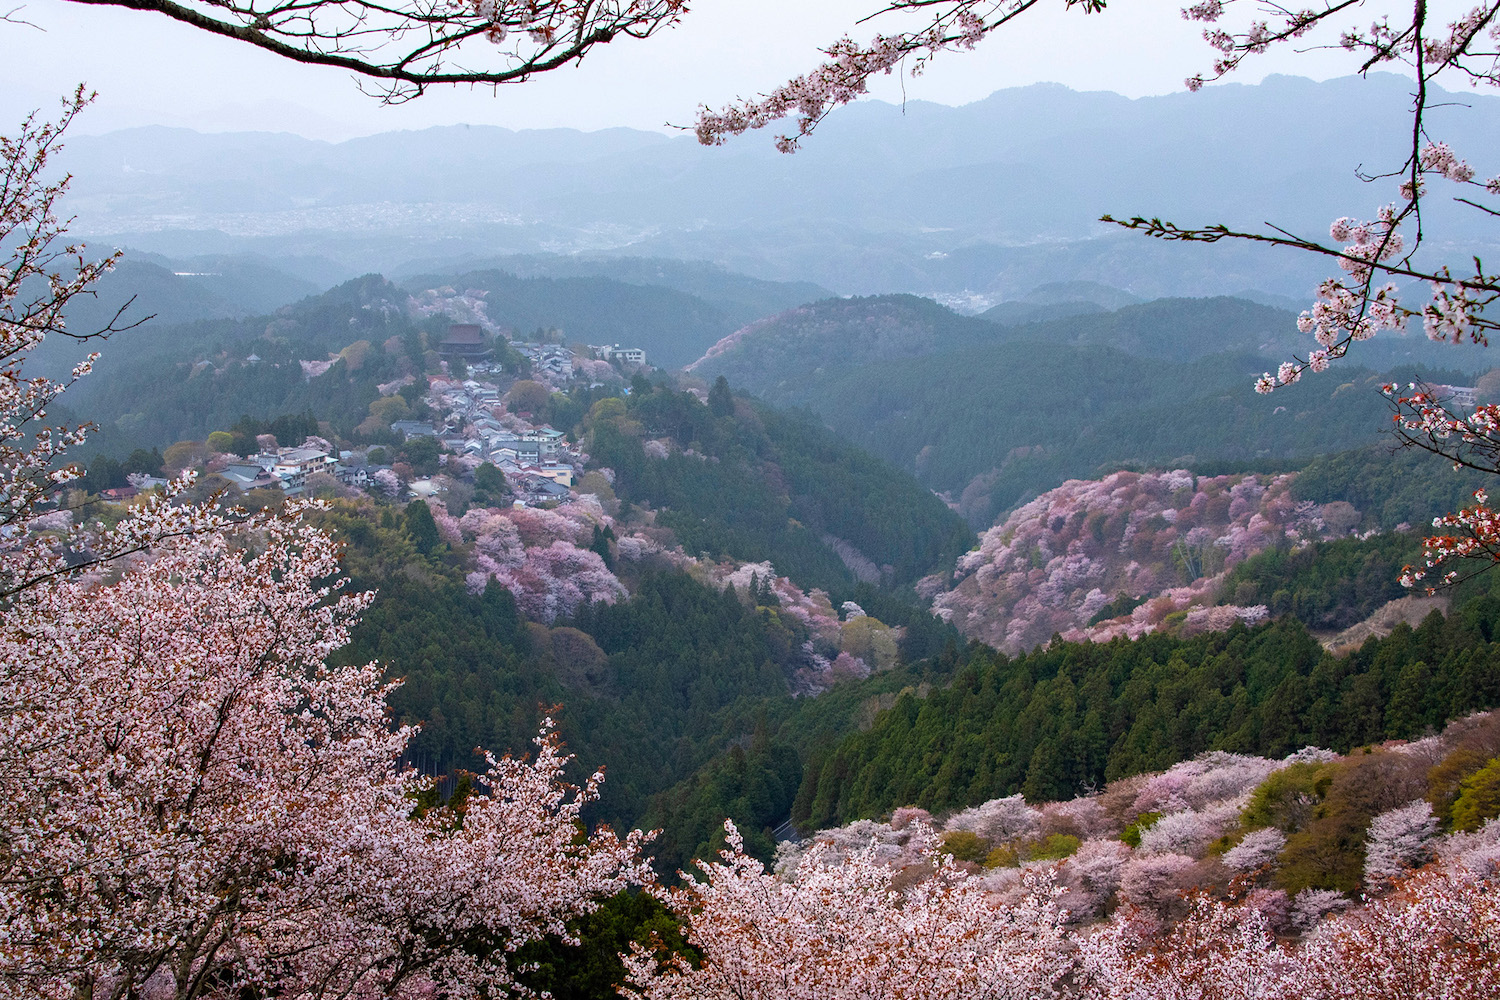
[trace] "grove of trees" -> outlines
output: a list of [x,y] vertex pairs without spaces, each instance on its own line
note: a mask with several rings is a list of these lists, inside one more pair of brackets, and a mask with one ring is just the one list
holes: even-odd
[[80,474],[65,458],[86,432],[46,426],[46,407],[66,388],[23,367],[45,335],[102,336],[65,331],[61,311],[108,269],[67,244],[53,208],[67,181],[47,181],[63,129],[88,101],[80,91],[57,125],[30,119],[0,146],[0,245],[10,248],[0,285],[0,489],[5,531],[0,553],[0,904],[6,929],[0,948],[0,993],[21,997],[431,995],[505,991],[515,981],[508,955],[595,908],[601,898],[651,878],[640,853],[642,836],[580,831],[579,812],[598,795],[599,773],[574,786],[561,780],[567,758],[545,719],[530,759],[486,757],[474,794],[435,809],[423,806],[431,782],[397,764],[414,730],[391,725],[380,664],[328,665],[371,596],[347,588],[334,539],[305,520],[306,503],[250,513],[187,502],[190,474],[107,527],[56,508],[60,489]]

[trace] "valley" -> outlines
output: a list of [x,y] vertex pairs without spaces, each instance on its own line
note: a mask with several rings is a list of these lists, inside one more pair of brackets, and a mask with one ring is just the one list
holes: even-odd
[[[49,335],[124,326],[103,341],[30,333],[10,376],[44,402],[17,416],[86,430],[40,441],[0,538],[5,602],[65,580],[56,615],[158,572],[164,588],[194,588],[194,620],[175,631],[123,598],[105,627],[15,631],[16,649],[67,635],[134,645],[145,695],[124,678],[112,711],[206,711],[194,636],[219,634],[242,678],[220,705],[276,677],[280,744],[303,753],[339,718],[355,772],[386,775],[380,814],[425,847],[507,836],[523,813],[555,861],[615,864],[543,931],[514,940],[456,933],[445,945],[506,970],[497,995],[615,996],[624,977],[711,975],[704,930],[775,895],[835,923],[913,899],[1012,921],[1061,981],[1175,948],[1207,919],[1255,930],[1255,955],[1360,954],[1341,937],[1436,891],[1492,906],[1500,817],[1500,592],[1485,489],[1499,469],[1500,369],[1483,345],[1440,343],[1448,313],[1413,311],[1400,331],[1350,319],[1350,358],[1309,355],[1309,265],[1249,249],[1153,242],[1091,222],[1127,195],[1235,221],[1294,174],[1295,129],[1341,105],[1354,82],[1273,78],[1258,86],[1213,88],[1207,107],[1032,86],[959,108],[858,103],[806,157],[735,147],[725,157],[658,133],[441,129],[327,143],[286,135],[143,129],[77,139],[77,227],[122,247],[114,268],[66,296]],[[239,638],[284,613],[316,635],[290,659],[239,664]],[[1354,186],[1344,177],[1296,184],[1289,219],[1318,219]],[[363,852],[387,848],[367,818],[318,820]],[[1141,129],[1201,131],[1201,158],[1172,156]],[[278,788],[264,814],[343,794],[334,779],[311,790]],[[1212,125],[1223,114],[1261,125],[1260,142]],[[1477,255],[1490,234],[1469,223],[1449,231]],[[487,860],[457,879],[488,892]],[[1486,120],[1472,138],[1481,153],[1500,142]],[[390,745],[396,770],[358,756]],[[259,587],[238,604],[220,578]],[[480,199],[464,177],[484,173],[493,195]],[[1083,170],[1109,149],[1116,172]]]

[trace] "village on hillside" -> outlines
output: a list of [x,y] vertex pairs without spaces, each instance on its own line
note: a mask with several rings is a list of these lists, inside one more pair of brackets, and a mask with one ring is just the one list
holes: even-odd
[[[453,323],[437,348],[441,371],[423,374],[427,390],[419,396],[425,417],[389,421],[389,431],[403,445],[336,448],[326,437],[310,436],[294,446],[260,434],[258,452],[245,457],[207,451],[203,465],[206,476],[243,493],[272,489],[287,497],[358,491],[390,499],[439,498],[457,482],[473,483],[481,467],[492,466],[488,481],[498,472],[513,506],[556,506],[571,502],[588,458],[564,431],[548,426],[540,412],[549,396],[584,381],[592,388],[625,383],[631,375],[649,370],[644,349],[616,344],[588,345],[587,351],[555,342],[507,340],[506,362],[495,358],[499,332],[489,335],[478,323]],[[121,503],[168,482],[161,476],[137,472],[129,477],[130,486],[102,490],[102,500]],[[436,470],[422,475],[408,463],[391,462],[392,452],[414,448],[423,454],[431,450]],[[322,377],[339,360],[336,355],[326,362],[301,362],[304,379]],[[395,396],[419,381],[410,375],[377,387],[382,398]]]

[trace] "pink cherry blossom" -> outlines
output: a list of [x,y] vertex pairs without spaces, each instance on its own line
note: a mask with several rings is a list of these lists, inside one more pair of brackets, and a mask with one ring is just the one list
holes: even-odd
[[677,912],[691,915],[688,940],[704,957],[698,966],[676,957],[663,962],[639,946],[627,961],[631,994],[652,1000],[718,997],[757,997],[766,1000],[894,1000],[898,998],[946,1000],[1053,996],[1069,962],[1062,949],[1061,911],[1054,902],[1057,893],[1043,872],[1036,875],[1022,904],[1001,910],[991,909],[984,889],[939,855],[926,854],[926,874],[901,888],[896,870],[867,848],[830,864],[815,846],[785,878],[766,872],[758,861],[744,856],[737,832],[728,824],[730,846],[719,862],[700,862],[701,880],[689,880],[669,897]]

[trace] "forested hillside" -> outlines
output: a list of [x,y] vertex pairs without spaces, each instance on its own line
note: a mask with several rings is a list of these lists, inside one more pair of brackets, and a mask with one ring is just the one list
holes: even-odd
[[[542,715],[552,714],[577,761],[577,778],[607,764],[609,779],[591,816],[623,828],[649,823],[665,829],[658,852],[664,873],[674,872],[706,845],[727,814],[743,824],[760,854],[769,857],[771,842],[761,832],[785,819],[802,776],[801,757],[783,742],[769,748],[766,737],[793,713],[822,738],[845,732],[871,699],[952,667],[925,663],[958,636],[897,595],[862,584],[838,596],[861,602],[879,628],[896,628],[890,661],[866,679],[853,676],[814,698],[793,698],[793,675],[804,668],[809,630],[798,622],[789,592],[719,584],[691,567],[627,558],[623,545],[615,550],[615,569],[628,583],[629,595],[574,607],[549,623],[528,622],[511,591],[495,583],[477,592],[463,581],[473,544],[441,542],[424,550],[414,512],[344,501],[320,518],[349,546],[346,563],[356,586],[377,589],[377,597],[337,660],[343,664],[379,660],[404,682],[389,699],[397,720],[424,727],[409,749],[409,761],[427,773],[452,775],[482,765],[472,750],[527,753]],[[673,787],[694,788],[692,808],[666,808],[662,803],[690,794]],[[706,777],[722,773],[736,777],[730,784]]]
[[668,368],[681,367],[699,356],[715,342],[745,324],[798,305],[828,297],[829,291],[809,282],[772,282],[737,275],[713,265],[643,258],[550,257],[538,255],[502,258],[491,267],[427,274],[401,279],[401,286],[415,293],[440,286],[483,291],[489,320],[524,334],[541,327],[562,329],[571,342],[614,343],[643,348],[653,364]]
[[[419,371],[427,343],[420,328],[406,313],[406,295],[377,275],[369,275],[287,307],[268,317],[215,319],[168,326],[152,325],[118,335],[106,344],[97,368],[102,377],[83,381],[66,399],[71,410],[101,425],[92,447],[121,455],[137,447],[163,447],[177,440],[201,440],[214,430],[229,428],[245,415],[261,420],[309,412],[346,435],[366,417],[368,404],[380,396],[376,386],[404,374],[413,358]],[[331,369],[312,380],[299,362],[327,362],[332,357],[339,359]]]
[[1070,798],[1081,790],[1121,776],[1164,768],[1210,749],[1280,757],[1309,744],[1344,751],[1365,744],[1415,737],[1466,712],[1500,706],[1500,601],[1482,597],[1447,619],[1435,614],[1415,630],[1404,627],[1342,659],[1326,652],[1296,619],[1182,639],[1161,635],[1096,645],[1063,642],[1014,660],[988,650],[971,650],[951,686],[934,688],[927,696],[906,692],[864,732],[850,735],[807,769],[793,817],[812,829],[886,814],[899,805],[916,805],[940,813],[1018,792],[1035,802]]
[[[572,344],[615,344],[645,349],[649,362],[670,368],[687,362],[748,319],[827,293],[813,285],[752,280],[704,265],[625,260],[550,269],[546,258],[522,260],[532,271],[558,270],[563,275],[522,278],[496,270],[405,279],[399,286],[373,273],[305,298],[314,286],[276,271],[259,259],[195,258],[188,265],[206,271],[179,276],[153,260],[129,258],[102,283],[97,296],[80,302],[69,313],[73,329],[97,329],[132,299],[123,322],[147,321],[107,343],[97,369],[105,377],[82,382],[67,400],[72,412],[85,413],[102,425],[92,447],[120,453],[206,436],[246,415],[265,420],[287,413],[311,412],[344,436],[361,421],[380,384],[396,378],[439,342],[450,319],[475,320],[524,340],[539,329],[555,331]],[[59,338],[39,361],[50,373],[81,359],[85,347]],[[340,364],[311,381],[298,362],[325,362],[337,355]],[[481,315],[449,315],[458,298]]]
[[596,403],[583,423],[592,460],[614,471],[614,491],[622,501],[652,510],[654,523],[671,530],[686,550],[752,562],[767,560],[801,584],[838,592],[861,579],[905,585],[956,559],[973,541],[964,523],[911,477],[843,441],[811,420],[743,400],[726,400],[720,415],[692,394],[660,387],[619,400]]
[[[733,383],[778,405],[807,406],[845,436],[953,496],[972,526],[985,527],[998,515],[1069,478],[1093,478],[1108,468],[1215,465],[1246,469],[1271,461],[1299,460],[1374,442],[1389,422],[1378,387],[1384,379],[1407,380],[1419,374],[1344,367],[1338,380],[1321,379],[1288,387],[1269,398],[1252,392],[1253,376],[1278,362],[1295,336],[1294,316],[1237,299],[1164,300],[1067,318],[1003,326],[957,315],[929,302],[899,296],[818,303],[746,328],[721,342],[691,369],[707,378],[725,372]],[[1472,376],[1432,370],[1420,377],[1462,384]],[[1365,363],[1396,359],[1376,342]]]

